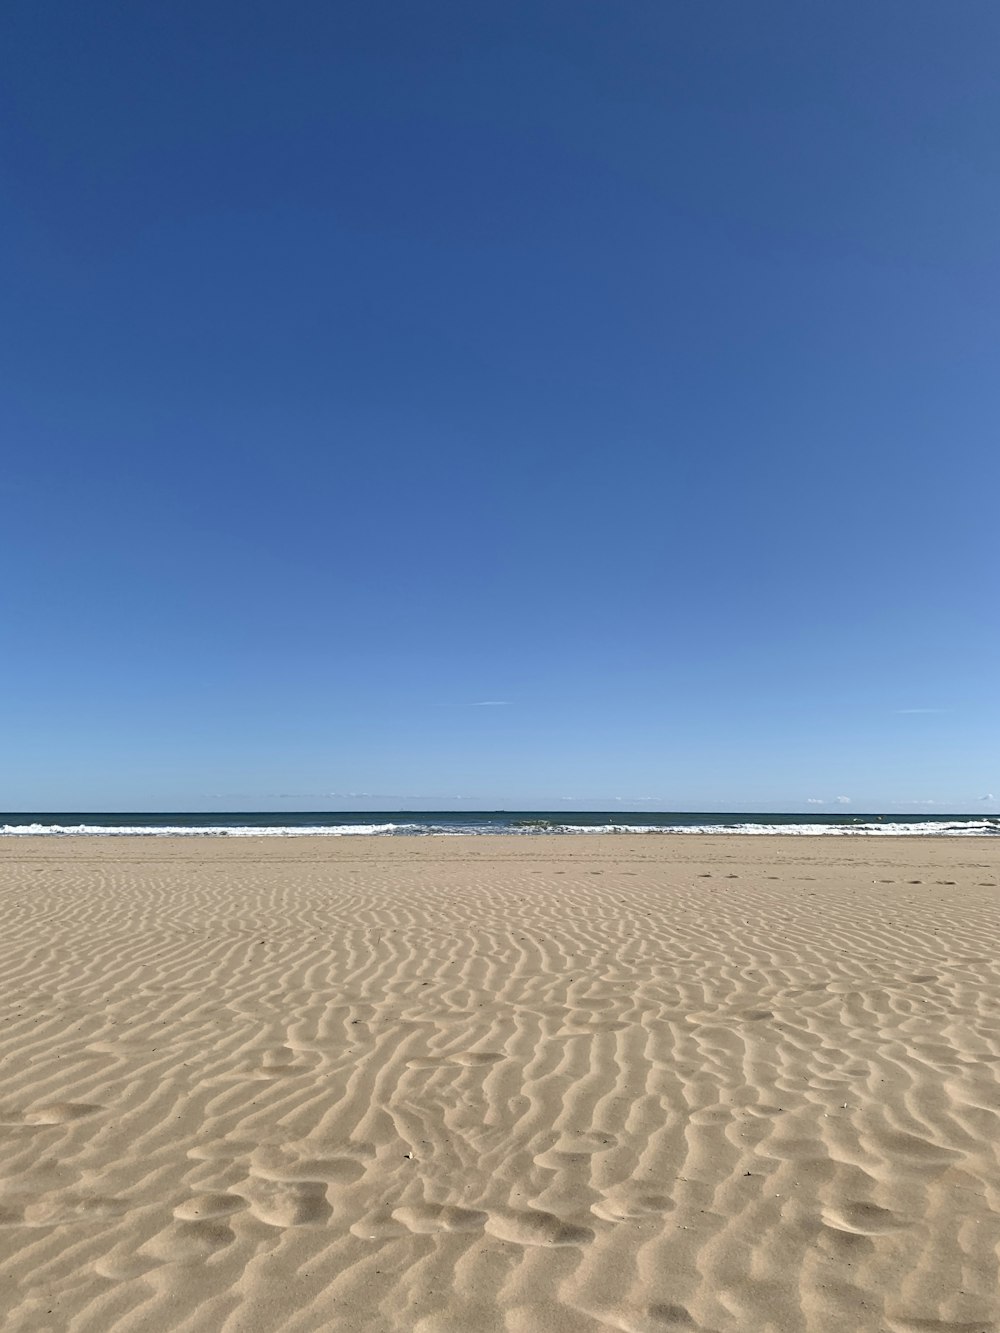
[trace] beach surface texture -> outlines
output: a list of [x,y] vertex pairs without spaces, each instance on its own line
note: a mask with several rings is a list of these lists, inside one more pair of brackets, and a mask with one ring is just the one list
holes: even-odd
[[991,1333],[1000,1328],[1000,844],[988,838],[785,838],[570,835],[561,837],[9,839],[0,846],[0,1321],[6,1333],[351,1330],[681,1333]]

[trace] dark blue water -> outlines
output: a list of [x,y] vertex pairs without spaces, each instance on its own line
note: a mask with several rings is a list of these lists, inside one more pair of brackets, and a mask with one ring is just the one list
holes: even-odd
[[765,835],[986,836],[1000,834],[1000,817],[976,815],[821,814],[675,813],[626,812],[620,811],[567,812],[559,811],[502,811],[294,812],[196,813],[44,812],[0,814],[0,835],[189,836],[292,836],[308,834],[335,836],[395,836],[472,834],[659,833],[735,833]]

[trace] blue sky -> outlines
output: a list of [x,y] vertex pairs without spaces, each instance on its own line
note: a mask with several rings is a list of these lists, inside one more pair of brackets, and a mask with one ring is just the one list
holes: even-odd
[[1000,12],[993,3],[551,3],[93,3],[68,7],[11,0],[0,19],[0,264],[3,270],[3,651],[0,657],[0,808],[12,810],[605,805],[676,809],[883,809],[996,809],[1000,791],[997,586],[1000,107],[996,75]]

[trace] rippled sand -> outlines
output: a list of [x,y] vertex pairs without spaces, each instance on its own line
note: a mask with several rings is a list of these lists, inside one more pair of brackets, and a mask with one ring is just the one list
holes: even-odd
[[592,837],[557,838],[25,840],[0,844],[0,1303],[4,1330],[411,1331],[818,1333],[983,1333],[1000,1328],[1000,959],[1000,845],[993,840]]

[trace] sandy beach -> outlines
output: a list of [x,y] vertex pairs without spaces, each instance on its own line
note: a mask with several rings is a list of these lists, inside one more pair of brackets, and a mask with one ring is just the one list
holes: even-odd
[[1000,841],[983,838],[641,837],[11,839],[0,844],[0,1314],[8,1332],[360,1330],[681,1333],[982,1333],[1000,1328]]

